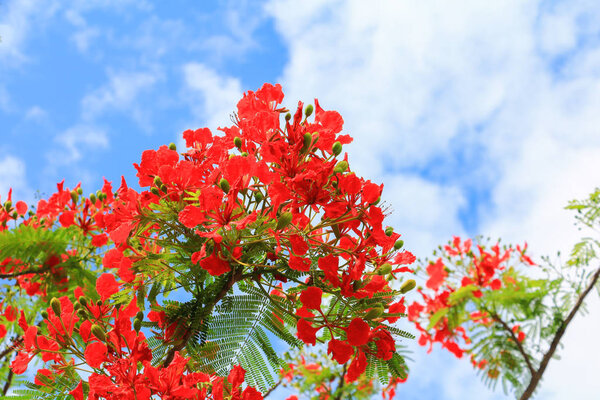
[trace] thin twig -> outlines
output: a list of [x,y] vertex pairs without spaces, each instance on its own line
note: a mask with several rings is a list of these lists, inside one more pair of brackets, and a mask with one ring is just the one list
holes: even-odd
[[532,376],[533,377],[536,372],[531,362],[530,357],[525,351],[521,343],[518,339],[513,331],[508,325],[508,324],[501,319],[496,313],[492,312],[486,310],[494,320],[501,324],[504,329],[508,332],[513,340],[517,346],[519,352],[523,357]]
[[549,349],[544,356],[537,371],[533,376],[528,386],[520,398],[520,400],[527,400],[532,396],[543,375],[548,364],[555,352],[561,339],[570,323],[583,303],[584,299],[592,291],[600,276],[600,267],[594,274],[589,284],[579,297],[576,303],[567,317],[561,324],[552,341]]

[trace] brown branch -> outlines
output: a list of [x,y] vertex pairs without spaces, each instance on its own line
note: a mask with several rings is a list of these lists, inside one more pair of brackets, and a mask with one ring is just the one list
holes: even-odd
[[6,396],[10,387],[12,383],[13,376],[14,374],[12,369],[9,369],[9,372],[6,379],[6,382],[3,388],[2,395],[2,396]]
[[[225,297],[225,296],[235,283],[241,279],[241,271],[235,271],[235,270],[230,273],[231,275],[230,279],[222,286],[220,290],[212,301],[205,308],[205,312],[207,315],[210,314],[218,302]],[[168,367],[172,361],[174,357],[176,352],[181,350],[184,348],[194,332],[188,329],[179,342],[170,349],[162,365],[163,369],[164,368]]]
[[574,317],[583,303],[585,298],[595,286],[600,276],[600,267],[593,275],[589,284],[586,288],[580,295],[576,303],[567,317],[561,324],[552,341],[549,349],[544,356],[537,371],[533,376],[528,386],[520,398],[520,400],[527,400],[532,396],[543,375],[548,364],[555,352],[561,339],[566,331],[567,327]]
[[278,382],[273,386],[265,393],[262,395],[263,399],[270,395],[276,388],[280,386],[283,381],[283,378],[280,378]]
[[338,391],[339,392],[335,400],[341,400],[342,398],[342,391],[345,381],[345,377],[347,369],[347,364],[346,362],[343,366],[343,368],[342,373],[340,377],[338,386],[336,391]]
[[23,338],[19,336],[18,338],[13,339],[13,343],[0,353],[0,359],[2,359],[6,356],[13,352],[22,342]]
[[531,358],[525,351],[525,350],[513,331],[508,325],[508,324],[501,319],[496,313],[486,310],[495,321],[501,324],[503,328],[507,331],[517,346],[519,352],[523,357],[531,374],[532,378],[535,375],[536,371],[531,362]]
[[32,268],[24,270],[18,272],[10,273],[0,274],[0,279],[9,279],[28,274],[35,274],[44,273],[48,271],[49,271],[50,267],[45,266],[47,267],[37,268]]

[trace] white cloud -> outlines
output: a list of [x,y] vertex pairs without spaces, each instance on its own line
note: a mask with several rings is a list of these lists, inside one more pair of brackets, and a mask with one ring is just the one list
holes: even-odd
[[27,200],[28,199],[23,197],[30,194],[26,181],[26,165],[22,160],[16,157],[8,155],[0,159],[0,201],[5,202],[9,189],[13,188],[13,200],[19,200],[23,199]]
[[152,72],[109,72],[109,80],[106,85],[85,96],[82,100],[82,118],[86,121],[91,121],[107,111],[113,111],[126,112],[131,114],[133,119],[145,129],[150,131],[149,114],[140,104],[140,96],[145,92],[150,91],[155,84],[160,80],[160,73],[154,71]]
[[41,120],[47,117],[47,112],[42,108],[36,105],[31,107],[27,110],[25,115],[25,119],[30,120]]
[[100,148],[105,149],[109,147],[109,142],[106,132],[92,126],[82,125],[77,125],[68,129],[62,133],[56,136],[54,140],[59,146],[48,154],[48,158],[51,165],[56,166],[72,164],[82,159],[84,149],[96,149]]
[[[600,76],[599,3],[584,1],[546,3],[514,0],[493,3],[470,0],[455,2],[315,1],[270,1],[265,8],[272,16],[289,49],[289,61],[281,78],[290,106],[298,99],[306,101],[318,96],[322,106],[340,111],[345,120],[345,130],[356,138],[348,148],[352,167],[369,178],[382,178],[394,209],[406,214],[398,218],[398,231],[405,230],[424,242],[423,247],[444,235],[463,231],[457,217],[472,188],[488,190],[489,200],[477,206],[480,233],[499,235],[509,242],[528,240],[534,254],[567,252],[579,233],[572,228],[571,215],[561,210],[568,199],[584,195],[600,183],[600,113]],[[552,361],[545,384],[557,398],[592,399],[598,389],[577,372],[582,366],[581,359]],[[565,341],[565,352],[600,354],[600,344],[587,340],[577,326]],[[454,364],[427,364],[445,386],[452,378],[446,373]],[[459,385],[454,393],[461,398],[482,398],[480,393],[467,390],[467,385]],[[600,370],[600,361],[587,356],[586,369]],[[455,170],[449,168],[460,162],[464,156],[468,163]],[[599,315],[600,307],[594,307],[595,316]],[[400,171],[395,180],[390,174]],[[441,230],[434,227],[439,219]]]
[[222,127],[231,125],[230,115],[235,109],[237,103],[242,95],[241,83],[238,79],[220,75],[214,70],[200,63],[193,62],[184,65],[182,69],[185,86],[183,90],[184,96],[189,103],[193,114],[195,114],[194,120],[189,128],[205,126],[209,127],[214,131],[216,127]]

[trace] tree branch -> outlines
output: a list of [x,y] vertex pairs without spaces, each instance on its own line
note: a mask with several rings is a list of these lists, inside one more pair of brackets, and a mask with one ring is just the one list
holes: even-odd
[[520,398],[520,400],[528,400],[533,394],[542,377],[549,362],[556,350],[560,341],[565,333],[567,327],[574,317],[583,303],[585,298],[595,286],[600,276],[600,267],[593,275],[590,282],[586,288],[580,295],[576,303],[565,320],[561,324],[554,337],[548,350],[544,356],[537,371],[533,376],[528,386]]
[[263,396],[263,399],[270,395],[276,388],[280,386],[283,380],[283,378],[280,378],[278,382],[273,386],[265,393],[261,396]]
[[501,319],[496,313],[486,310],[494,320],[502,325],[503,329],[507,331],[517,346],[519,352],[523,357],[526,363],[532,377],[535,375],[536,371],[531,362],[531,358],[525,351],[525,350],[513,331],[508,325],[508,324]]
[[[241,279],[241,271],[234,270],[230,273],[231,275],[230,279],[224,283],[220,290],[216,295],[212,301],[205,308],[205,313],[206,315],[210,314],[218,302],[225,297],[225,296],[235,283]],[[181,339],[180,342],[173,346],[169,351],[162,365],[163,369],[164,368],[168,367],[172,361],[174,357],[176,352],[184,348],[194,332],[190,329],[188,329]]]
[[342,373],[339,379],[339,383],[336,391],[338,391],[339,392],[335,399],[336,400],[341,400],[343,392],[342,391],[345,381],[345,377],[347,369],[347,363],[344,363]]
[[0,274],[0,279],[8,279],[15,278],[22,275],[31,274],[35,274],[47,272],[50,268],[46,266],[47,267],[37,268],[32,268],[12,273]]

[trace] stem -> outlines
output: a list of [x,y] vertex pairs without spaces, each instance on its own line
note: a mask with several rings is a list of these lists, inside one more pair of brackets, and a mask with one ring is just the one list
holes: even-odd
[[[224,297],[237,281],[241,280],[241,271],[235,271],[235,270],[230,273],[231,275],[230,279],[224,283],[220,290],[210,304],[205,307],[205,315],[209,315],[218,302]],[[174,357],[176,352],[184,348],[194,332],[189,328],[179,342],[170,349],[162,365],[163,369],[164,368],[168,367],[172,361]]]
[[6,382],[3,388],[2,395],[2,396],[6,396],[7,393],[12,383],[12,379],[14,374],[12,370],[13,369],[9,369],[9,372],[6,379]]
[[565,332],[567,327],[574,317],[583,303],[585,298],[595,286],[600,276],[600,267],[593,275],[589,284],[579,297],[576,303],[567,317],[561,324],[552,341],[549,349],[544,356],[537,371],[533,376],[528,386],[520,398],[520,400],[527,400],[532,396],[543,375],[548,364],[555,352],[561,339]]
[[273,392],[276,388],[280,386],[283,380],[283,378],[280,378],[278,382],[273,386],[264,394],[263,395],[263,399],[265,398]]
[[9,279],[17,277],[23,275],[30,274],[43,273],[48,271],[50,267],[44,267],[40,268],[32,268],[24,270],[17,272],[4,274],[0,274],[0,279]]
[[342,398],[342,394],[343,394],[342,390],[344,386],[346,372],[347,370],[347,363],[344,363],[342,373],[339,379],[339,383],[337,389],[335,390],[339,393],[338,394],[335,399],[336,400],[341,400]]
[[502,325],[502,326],[510,335],[513,340],[517,346],[519,352],[523,357],[531,374],[532,378],[536,372],[531,362],[530,356],[526,353],[521,343],[518,339],[513,331],[508,325],[508,324],[501,319],[496,313],[488,311],[488,312],[493,319]]

